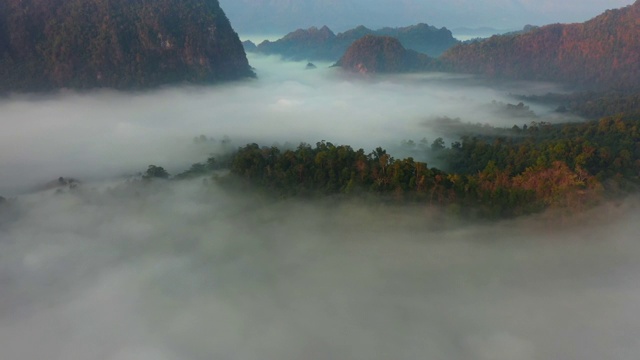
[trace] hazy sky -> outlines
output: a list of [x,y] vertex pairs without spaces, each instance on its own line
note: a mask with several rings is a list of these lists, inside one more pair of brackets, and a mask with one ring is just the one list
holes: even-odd
[[580,1],[522,0],[453,0],[447,1],[427,0],[233,0],[220,0],[221,5],[230,18],[234,27],[241,33],[255,33],[288,32],[300,27],[328,25],[337,31],[362,24],[373,27],[388,26],[404,26],[420,22],[424,22],[440,27],[444,26],[450,29],[460,27],[491,27],[499,29],[518,29],[527,24],[542,25],[558,22],[581,22],[593,17],[608,9],[618,8],[631,4],[634,0],[586,0]]

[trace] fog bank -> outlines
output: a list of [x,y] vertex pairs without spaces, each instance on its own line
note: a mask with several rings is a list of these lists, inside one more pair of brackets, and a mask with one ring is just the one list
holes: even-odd
[[[490,86],[476,79],[465,76],[433,73],[422,74],[363,77],[344,73],[326,63],[317,63],[318,70],[305,70],[306,63],[280,61],[275,57],[251,56],[250,60],[258,75],[258,79],[210,87],[172,87],[144,93],[126,93],[107,91],[97,91],[84,94],[65,92],[44,97],[14,95],[0,101],[0,194],[5,196],[19,193],[62,176],[93,180],[122,176],[144,170],[150,164],[162,165],[172,171],[181,171],[192,163],[204,160],[215,150],[205,144],[193,144],[193,137],[201,135],[219,140],[226,135],[238,146],[254,141],[264,145],[305,142],[314,144],[322,139],[371,151],[378,146],[393,146],[406,139],[419,140],[425,137],[431,141],[441,135],[424,123],[445,116],[468,122],[510,127],[514,125],[513,117],[497,113],[487,106],[490,102],[517,103],[509,94],[538,93],[561,90],[552,84],[536,83],[515,83]],[[537,115],[546,116],[554,109],[532,106]],[[552,117],[546,121],[563,121],[567,119]],[[523,125],[532,119],[517,119]]]
[[579,218],[558,221],[543,217],[483,225],[457,224],[423,207],[400,207],[328,201],[309,203],[290,201],[269,203],[257,197],[229,193],[214,186],[204,187],[200,179],[190,182],[153,184],[145,186],[116,184],[61,193],[52,191],[25,196],[2,208],[5,221],[0,224],[0,261],[2,273],[0,299],[0,347],[5,360],[27,360],[45,358],[54,360],[239,359],[425,359],[635,359],[640,349],[636,340],[640,334],[640,246],[637,242],[639,216],[637,200],[597,209]]

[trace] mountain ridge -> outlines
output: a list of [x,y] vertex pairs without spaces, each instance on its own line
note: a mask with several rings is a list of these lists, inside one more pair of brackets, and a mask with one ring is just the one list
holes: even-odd
[[366,35],[351,44],[347,51],[335,65],[352,72],[356,72],[364,74],[377,73],[397,73],[427,70],[433,69],[435,60],[425,55],[412,50],[405,49],[399,40],[393,37],[388,36]]
[[253,76],[238,36],[216,0],[144,0],[133,2],[126,0],[2,0],[0,18],[0,75],[4,80],[0,86],[0,92],[13,91],[43,91],[61,88],[86,89],[95,88],[138,89],[183,82],[205,84]]
[[275,41],[265,41],[257,45],[257,52],[267,54],[275,54],[291,60],[324,60],[335,61],[340,58],[352,43],[366,35],[390,36],[398,39],[405,48],[427,54],[433,57],[437,56],[458,42],[449,30],[443,27],[439,29],[433,26],[423,23],[415,25],[395,28],[385,27],[377,30],[373,30],[361,25],[355,28],[336,34],[326,26],[320,28],[314,27],[306,29],[298,29]]
[[592,19],[582,23],[547,25],[522,34],[494,36],[486,40],[470,44],[458,45],[445,52],[440,59],[454,71],[486,75],[490,77],[529,80],[551,80],[589,88],[628,89],[640,89],[640,14],[640,0],[633,4],[619,9],[608,10]]
[[386,26],[404,26],[408,24],[423,22],[433,23],[451,28],[467,27],[471,28],[490,27],[507,30],[521,28],[528,23],[540,25],[561,22],[582,22],[602,12],[607,8],[624,6],[631,2],[630,0],[591,0],[582,2],[578,5],[568,2],[545,0],[540,1],[506,0],[461,0],[451,1],[421,0],[383,1],[373,0],[219,0],[240,34],[283,33],[294,29],[325,24],[335,31],[343,31],[361,24],[371,28]]

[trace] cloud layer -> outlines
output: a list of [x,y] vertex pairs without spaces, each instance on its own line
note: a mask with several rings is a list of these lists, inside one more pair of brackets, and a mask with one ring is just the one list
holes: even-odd
[[5,359],[20,360],[39,358],[96,360],[163,359],[315,359],[338,358],[367,359],[550,359],[633,359],[638,350],[640,295],[637,234],[638,215],[636,200],[604,208],[563,223],[547,217],[480,225],[454,223],[425,208],[377,206],[355,203],[281,201],[273,204],[250,195],[231,194],[196,180],[189,182],[106,186],[63,193],[47,192],[23,197],[14,207],[19,216],[0,227],[0,249],[3,278],[0,299],[0,343]]
[[[322,140],[362,147],[368,152],[378,146],[398,145],[403,139],[419,140],[426,136],[430,142],[440,135],[424,126],[426,121],[445,116],[473,123],[483,123],[511,127],[515,120],[486,108],[491,101],[518,102],[506,96],[509,92],[520,93],[532,92],[543,94],[558,88],[550,84],[504,84],[497,88],[463,76],[443,74],[424,74],[363,78],[345,74],[320,62],[317,70],[305,70],[305,63],[284,63],[272,57],[251,57],[260,79],[212,87],[168,88],[147,93],[132,94],[103,91],[88,94],[62,93],[44,98],[17,96],[1,101],[0,166],[0,195],[11,195],[63,176],[88,180],[118,177],[144,170],[150,163],[166,167],[172,172],[184,170],[192,163],[205,160],[213,149],[203,144],[193,144],[193,137],[202,135],[219,140],[226,135],[238,145],[254,140],[264,145],[289,142],[295,144],[301,141],[312,143]],[[532,107],[539,115],[549,114],[550,108]],[[518,122],[529,123],[528,118]]]

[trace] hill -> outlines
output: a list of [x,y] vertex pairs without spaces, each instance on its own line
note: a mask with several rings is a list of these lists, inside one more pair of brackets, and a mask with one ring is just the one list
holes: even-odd
[[[497,128],[468,124],[459,139],[448,148],[440,137],[430,145],[420,143],[418,152],[428,153],[430,158],[442,161],[443,168],[429,167],[427,163],[416,161],[411,157],[395,158],[380,146],[368,154],[364,150],[322,141],[314,146],[302,143],[295,149],[282,149],[251,144],[239,149],[226,161],[231,175],[221,181],[244,191],[250,188],[260,189],[275,198],[296,197],[305,199],[327,196],[352,199],[364,196],[369,200],[375,199],[440,206],[450,215],[500,219],[553,210],[553,216],[584,211],[604,201],[613,200],[619,201],[623,196],[636,193],[640,187],[640,154],[637,150],[637,140],[640,135],[637,116],[614,116],[591,121],[553,125],[543,122],[521,127]],[[191,168],[202,169],[205,164],[194,164]]]
[[359,26],[350,30],[336,34],[326,26],[319,29],[315,27],[307,29],[299,29],[274,42],[266,41],[258,45],[256,51],[265,54],[276,54],[288,59],[297,60],[324,60],[335,61],[341,57],[352,43],[366,35],[389,36],[397,38],[405,48],[413,50],[433,56],[438,56],[458,42],[446,28],[439,28],[422,23],[413,26],[394,28],[388,27],[376,30],[372,30],[363,26]]
[[335,33],[325,26],[321,28],[312,27],[308,29],[299,29],[286,35],[282,38],[273,42],[266,40],[259,44],[255,51],[260,53],[272,55],[279,55],[286,59],[297,60],[335,60],[342,54],[336,48],[338,42]]
[[145,88],[164,84],[185,82],[207,83],[253,76],[242,45],[217,0],[72,0],[0,0],[0,79],[0,92],[15,91],[42,91],[60,88],[82,89],[100,87],[123,89]]
[[426,54],[432,57],[437,57],[453,46],[457,45],[460,42],[454,38],[451,31],[444,27],[439,28],[423,23],[418,23],[420,24],[404,27],[395,28],[387,27],[377,30],[372,34],[377,35],[390,36],[399,39],[402,44],[405,48]]
[[367,35],[362,38],[354,42],[347,50],[344,55],[335,65],[350,71],[364,73],[394,73],[409,72],[427,70],[434,67],[435,60],[430,58],[426,55],[410,50],[405,49],[397,38],[386,36],[381,36]]
[[448,50],[441,58],[452,70],[498,77],[531,80],[548,80],[601,89],[640,89],[640,8],[640,0],[634,4],[617,10],[610,10],[584,23],[568,24],[555,24],[533,29],[526,33],[496,36],[481,42],[456,46]]

